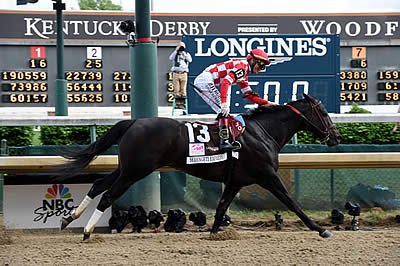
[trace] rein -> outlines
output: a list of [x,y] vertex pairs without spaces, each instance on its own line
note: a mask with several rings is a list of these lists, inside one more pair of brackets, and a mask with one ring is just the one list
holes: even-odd
[[297,109],[294,107],[290,105],[284,105],[288,107],[297,114],[301,117],[309,124],[313,127],[323,135],[323,139],[319,140],[322,142],[320,143],[325,143],[328,141],[329,137],[329,129],[332,127],[329,127],[324,119],[322,119],[320,112],[316,109],[321,103],[321,101],[318,101],[318,103],[313,105],[311,105],[312,110],[312,114],[316,113],[320,121],[323,125],[324,126],[324,130],[322,130],[318,127],[309,119],[305,116]]

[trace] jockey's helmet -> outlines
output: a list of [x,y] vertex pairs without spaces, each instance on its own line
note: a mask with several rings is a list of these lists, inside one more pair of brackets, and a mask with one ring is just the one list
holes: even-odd
[[264,65],[264,67],[263,67],[265,70],[265,66],[271,65],[270,64],[270,60],[268,59],[268,55],[263,50],[259,49],[253,49],[247,56],[247,61],[250,61],[252,57],[253,58],[255,59],[255,62],[260,62],[261,64],[259,65]]

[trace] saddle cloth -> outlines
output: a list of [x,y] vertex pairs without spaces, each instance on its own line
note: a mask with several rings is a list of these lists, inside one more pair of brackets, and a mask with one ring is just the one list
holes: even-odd
[[[219,149],[219,139],[218,122],[208,123],[197,121],[195,122],[186,122],[185,125],[188,131],[189,141],[188,143],[187,164],[214,163],[227,160],[227,153],[221,153]],[[238,139],[245,130],[245,126],[243,118],[240,115],[234,118],[230,117],[229,121],[230,135],[233,141],[238,141]],[[238,152],[233,152],[233,157],[238,158]]]

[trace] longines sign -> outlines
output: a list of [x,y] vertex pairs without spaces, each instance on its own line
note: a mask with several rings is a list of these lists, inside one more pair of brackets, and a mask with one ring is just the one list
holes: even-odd
[[[231,34],[250,34],[254,35],[279,34],[340,34],[341,40],[349,40],[400,39],[400,13],[348,14],[223,14],[164,14],[156,13],[151,15],[151,29],[152,37],[158,37],[162,40],[178,40],[184,35]],[[64,31],[66,40],[125,40],[125,36],[118,28],[119,22],[128,19],[135,20],[132,13],[92,12],[64,12]],[[0,27],[0,40],[15,39],[45,40],[56,38],[56,23],[55,12],[34,12],[0,11],[0,23],[8,27]]]
[[[189,81],[192,82],[199,73],[209,65],[233,59],[239,59],[246,60],[247,53],[255,48],[262,49],[268,53],[271,65],[257,75],[249,74],[249,84],[253,90],[267,100],[278,104],[282,104],[302,98],[303,93],[315,96],[322,101],[329,112],[340,113],[340,85],[339,81],[340,63],[340,42],[339,35],[333,34],[316,34],[264,35],[209,35],[185,35],[182,39],[187,45],[187,51],[196,57],[196,64],[192,64],[189,70]],[[228,100],[230,104],[232,113],[243,113],[256,106],[243,100],[239,86],[234,85],[228,93]],[[188,93],[188,101],[189,113],[214,113],[192,88]]]

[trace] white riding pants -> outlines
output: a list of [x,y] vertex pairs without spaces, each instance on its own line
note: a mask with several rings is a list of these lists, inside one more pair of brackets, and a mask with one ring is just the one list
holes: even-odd
[[194,79],[194,84],[201,92],[196,89],[195,90],[202,98],[217,114],[220,113],[221,107],[220,109],[221,104],[221,101],[220,90],[215,86],[213,78],[211,73],[207,71],[204,71]]

